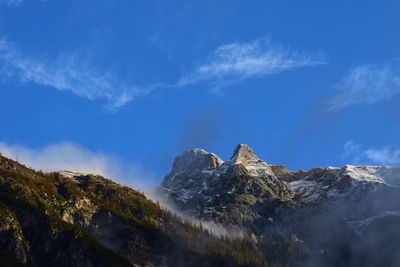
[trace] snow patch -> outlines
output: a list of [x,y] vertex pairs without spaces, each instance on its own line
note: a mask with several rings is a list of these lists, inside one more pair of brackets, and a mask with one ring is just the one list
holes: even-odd
[[346,174],[348,174],[352,178],[358,181],[372,182],[383,183],[393,186],[400,186],[400,167],[380,166],[358,166],[346,165],[344,168]]
[[303,197],[304,199],[312,201],[317,200],[320,198],[323,192],[321,187],[319,183],[315,181],[311,181],[299,180],[298,181],[294,181],[289,183],[289,184],[295,192],[297,194]]

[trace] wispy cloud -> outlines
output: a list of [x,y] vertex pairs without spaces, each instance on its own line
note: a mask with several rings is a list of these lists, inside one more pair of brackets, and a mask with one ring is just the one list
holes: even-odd
[[76,95],[87,98],[91,100],[98,99],[106,99],[108,102],[107,108],[114,110],[119,108],[138,97],[146,94],[156,87],[155,85],[144,87],[139,87],[132,84],[122,82],[118,80],[109,72],[102,73],[97,71],[90,63],[75,55],[61,55],[53,61],[42,59],[25,57],[8,42],[4,39],[0,41],[0,70],[3,75],[8,77],[13,76],[19,77],[24,82],[32,82],[44,86],[48,86],[63,91],[69,91]]
[[356,105],[371,105],[384,100],[387,100],[400,93],[400,75],[394,72],[392,64],[387,64],[383,66],[373,65],[364,65],[358,66],[351,70],[349,74],[337,85],[337,93],[326,103],[326,111],[332,111],[342,109],[349,106]]
[[0,0],[0,4],[6,4],[8,6],[18,6],[25,0]]
[[[19,7],[22,3],[28,1],[26,0],[0,0],[0,4],[5,4],[10,7]],[[38,0],[41,2],[47,1],[45,0]]]
[[344,153],[343,157],[345,158],[349,158],[351,157],[354,162],[355,159],[355,155],[357,155],[356,157],[357,157],[361,156],[359,155],[361,150],[361,146],[358,144],[357,144],[352,140],[348,140],[344,145]]
[[248,43],[235,43],[219,46],[213,53],[204,64],[201,65],[181,79],[180,84],[182,86],[207,80],[213,82],[219,86],[223,86],[232,82],[275,74],[298,68],[326,64],[324,60],[321,56],[316,57],[297,51],[291,49],[275,43],[266,38],[262,38]]
[[47,172],[54,171],[66,170],[99,174],[115,180],[120,183],[145,191],[152,189],[159,183],[154,175],[145,169],[138,163],[128,163],[124,162],[116,156],[100,152],[94,152],[77,145],[70,143],[61,143],[49,145],[41,148],[33,148],[15,145],[11,145],[0,142],[0,153],[9,158],[16,159],[23,164],[38,170],[42,170]]
[[355,164],[368,164],[391,165],[400,165],[400,149],[397,149],[390,146],[385,146],[381,148],[375,149],[363,149],[362,146],[356,143],[352,140],[348,140],[344,145],[344,158],[349,160]]
[[378,149],[369,149],[364,152],[365,156],[370,159],[380,164],[391,165],[399,165],[400,163],[400,149],[396,149],[391,147],[392,146],[385,146],[385,147]]

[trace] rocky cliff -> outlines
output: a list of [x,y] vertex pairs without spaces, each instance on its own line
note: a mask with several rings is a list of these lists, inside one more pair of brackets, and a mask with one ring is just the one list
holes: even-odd
[[188,150],[175,159],[171,173],[167,175],[158,190],[161,196],[168,202],[172,202],[179,210],[190,216],[202,219],[215,221],[228,226],[250,226],[255,232],[260,227],[259,223],[267,218],[271,217],[273,211],[268,211],[268,207],[272,202],[283,205],[295,205],[294,192],[286,181],[279,179],[270,165],[259,159],[248,145],[238,145],[230,161],[224,162],[216,155],[199,149]]

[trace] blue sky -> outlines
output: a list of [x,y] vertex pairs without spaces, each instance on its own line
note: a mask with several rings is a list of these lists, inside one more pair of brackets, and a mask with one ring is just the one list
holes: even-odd
[[46,170],[69,169],[100,172],[123,182],[143,189],[156,185],[170,169],[174,157],[185,149],[200,147],[216,153],[227,161],[237,143],[248,143],[262,159],[272,164],[285,164],[293,170],[350,164],[400,165],[399,123],[400,77],[400,15],[400,1],[300,1],[192,1],[148,0],[144,1],[0,0],[0,109],[2,122],[0,126],[0,151],[33,167]]

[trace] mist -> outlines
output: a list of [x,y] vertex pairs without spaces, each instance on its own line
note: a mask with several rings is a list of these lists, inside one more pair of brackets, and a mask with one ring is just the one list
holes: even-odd
[[184,221],[188,222],[198,227],[201,227],[205,229],[210,233],[216,237],[223,238],[233,239],[244,238],[246,235],[246,233],[238,227],[232,227],[228,228],[219,223],[212,221],[207,221],[192,217],[180,211],[173,201],[167,200],[162,194],[160,190],[153,190],[145,195],[152,200],[160,205],[163,209],[172,213],[178,216]]
[[67,170],[69,171],[98,174],[122,184],[126,185],[145,192],[153,189],[159,182],[156,176],[136,162],[129,163],[122,160],[117,156],[101,152],[95,152],[75,144],[66,142],[53,144],[38,148],[34,148],[17,145],[10,145],[0,141],[0,153],[7,157],[17,161],[27,166],[37,170],[41,170],[45,172],[50,172]]

